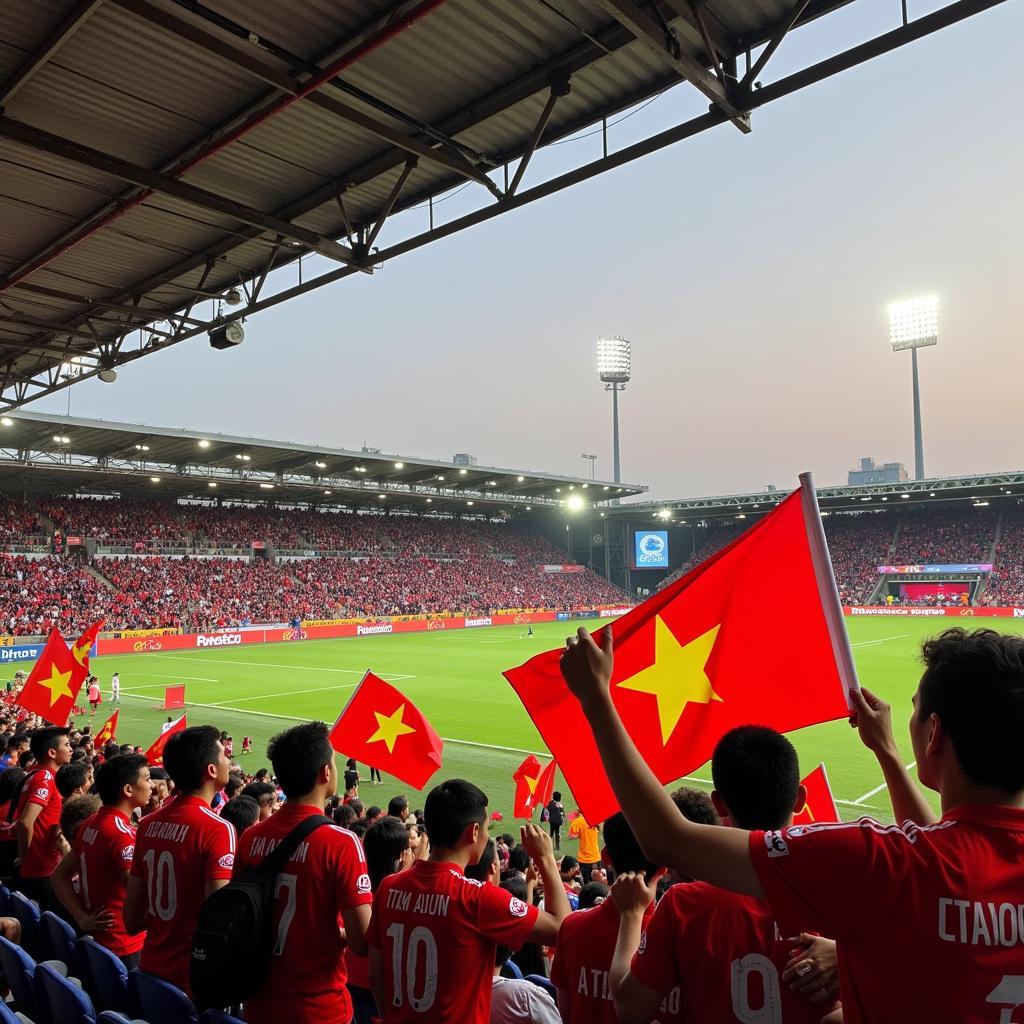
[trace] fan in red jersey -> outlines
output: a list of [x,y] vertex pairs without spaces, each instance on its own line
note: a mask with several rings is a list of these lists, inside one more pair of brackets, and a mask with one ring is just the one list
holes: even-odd
[[429,859],[416,861],[410,869],[385,879],[375,893],[369,935],[371,985],[385,1024],[406,1024],[428,1020],[433,1024],[488,1024],[497,944],[519,949],[526,940],[553,945],[561,921],[570,912],[548,836],[535,825],[522,826],[523,844],[542,874],[548,908],[542,912],[500,888],[465,877],[465,867],[478,862],[487,844],[487,796],[476,786],[463,780],[450,780],[432,789],[425,802],[424,815],[431,846]]
[[233,869],[236,839],[234,827],[211,810],[212,797],[227,783],[230,766],[219,738],[221,732],[212,726],[190,727],[172,736],[163,750],[164,766],[177,787],[175,799],[140,823],[124,907],[124,922],[129,935],[147,930],[139,967],[188,991],[192,938],[204,899],[229,881]]
[[[643,872],[630,872],[617,879],[611,895],[621,914],[618,941],[611,970],[611,987],[619,1024],[645,1024],[649,1021],[759,1019],[799,1024],[816,1024],[832,1009],[838,989],[835,943],[825,937],[784,940],[768,902],[695,881],[671,886],[649,918],[655,887]],[[797,753],[788,739],[768,727],[745,726],[730,731],[717,744],[712,758],[713,802],[719,815],[741,829],[785,827],[807,798],[800,781]]]
[[[139,955],[145,940],[145,933],[129,935],[125,928],[123,914],[125,895],[135,847],[136,831],[131,822],[131,814],[148,803],[151,793],[148,764],[144,755],[116,755],[97,769],[96,783],[103,805],[99,811],[84,822],[77,832],[72,850],[64,857],[53,876],[54,889],[63,906],[70,912],[80,930],[119,956],[129,970],[138,965]],[[81,890],[77,893],[72,881],[77,873]]]
[[[583,707],[613,788],[647,856],[683,873],[750,896],[766,897],[781,922],[800,918],[803,927],[829,933],[837,942],[845,1024],[881,1021],[955,1021],[966,1024],[1013,1020],[1024,1000],[1021,966],[1024,961],[1024,855],[1024,638],[992,631],[952,629],[923,644],[924,671],[915,694],[910,733],[920,782],[940,793],[944,816],[938,821],[907,773],[892,735],[889,707],[866,691],[853,690],[854,721],[864,742],[878,757],[898,818],[908,818],[902,826],[884,826],[869,819],[746,833],[739,829],[695,825],[679,817],[622,726],[607,690],[613,669],[612,638],[607,631],[600,649],[583,630],[561,658],[564,679]],[[794,648],[793,678],[800,676],[799,647]],[[908,986],[907,977],[925,980]]]
[[[270,968],[264,987],[245,1001],[245,1020],[251,1024],[333,1024],[350,1021],[352,1014],[344,955],[346,945],[357,956],[367,955],[365,935],[370,918],[371,888],[362,846],[356,836],[326,820],[303,840],[277,879],[273,924],[275,940]],[[267,748],[274,773],[287,798],[281,809],[245,831],[235,869],[236,876],[255,866],[297,826],[312,816],[322,817],[326,801],[337,792],[338,772],[327,726],[319,721],[294,727],[274,737]]]

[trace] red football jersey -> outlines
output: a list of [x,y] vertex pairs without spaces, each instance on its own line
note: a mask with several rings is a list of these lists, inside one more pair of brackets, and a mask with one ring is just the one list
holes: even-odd
[[501,888],[466,878],[455,863],[417,861],[410,869],[385,878],[375,895],[368,941],[384,955],[387,1000],[381,1009],[386,1024],[429,1021],[433,1024],[488,1024],[496,944],[518,949],[531,933],[538,915],[538,908],[525,904]]
[[[551,983],[569,995],[572,1020],[602,1024],[618,1024],[609,983],[609,972],[617,939],[620,916],[612,900],[608,899],[603,903],[590,909],[574,912],[565,919],[560,928],[551,971]],[[682,1021],[679,1011],[680,995],[674,982],[652,1024],[666,1024]],[[650,920],[651,912],[645,915],[645,924]]]
[[800,918],[803,930],[814,930],[838,940],[842,1008],[846,1024],[881,1021],[955,1021],[959,1024],[1003,1024],[1024,1020],[1024,824],[1024,811],[1002,806],[965,806],[948,811],[937,825],[884,826],[866,817],[855,823],[796,826],[779,832],[754,832],[749,839],[753,861],[769,901],[782,923]]
[[141,820],[130,874],[145,879],[148,895],[147,934],[139,966],[189,992],[189,973],[192,937],[205,896],[205,885],[209,880],[230,879],[234,862],[236,840],[234,826],[215,814],[202,799],[183,796]]
[[[245,1000],[245,1020],[251,1024],[277,1024],[285,1020],[307,1024],[347,1024],[352,1015],[352,1005],[346,985],[342,913],[350,908],[373,901],[361,843],[354,834],[335,825],[323,825],[302,842],[276,879],[274,916],[275,942],[267,982],[257,994]],[[274,815],[243,832],[235,874],[259,864],[304,818],[320,813],[316,808],[288,802]]]
[[791,990],[781,976],[792,950],[777,927],[768,902],[701,883],[683,883],[672,886],[658,904],[631,964],[631,971],[640,982],[655,991],[679,993],[674,1005],[684,1021],[768,1021],[780,1024],[817,1024],[833,1005],[812,1002]]
[[126,886],[123,873],[130,871],[133,860],[136,832],[128,817],[115,808],[104,807],[84,822],[78,831],[73,848],[79,866],[80,896],[87,909],[92,911],[102,907],[113,915],[114,923],[110,929],[90,933],[96,941],[120,956],[136,953],[142,948],[146,937],[145,932],[130,936],[124,929],[123,911]]
[[39,768],[30,773],[24,781],[21,791],[14,821],[18,821],[27,805],[32,803],[43,808],[35,821],[32,841],[20,867],[21,878],[41,878],[50,876],[62,859],[60,843],[59,822],[63,800],[56,787],[54,773],[45,768]]

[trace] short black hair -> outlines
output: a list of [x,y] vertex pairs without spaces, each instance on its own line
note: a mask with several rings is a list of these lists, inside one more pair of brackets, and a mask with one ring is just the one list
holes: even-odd
[[496,843],[493,838],[489,838],[479,861],[474,865],[468,865],[464,872],[466,877],[482,882],[486,881],[497,858]]
[[349,804],[343,804],[334,808],[332,817],[335,823],[344,828],[346,828],[357,819],[357,814]]
[[206,767],[216,764],[219,760],[220,732],[213,725],[201,725],[187,728],[171,736],[164,747],[163,758],[164,766],[178,790],[189,792],[201,789],[207,777]]
[[89,794],[80,794],[64,802],[62,806],[59,821],[61,831],[68,843],[73,843],[77,831],[84,822],[99,810],[100,800],[97,796]]
[[729,808],[731,824],[747,830],[771,830],[784,827],[790,821],[800,783],[798,756],[792,743],[780,733],[768,727],[751,725],[734,728],[719,740],[712,757],[712,776],[716,791]]
[[642,872],[648,876],[658,867],[645,857],[635,836],[623,812],[618,812],[605,820],[603,827],[604,844],[616,874],[628,872]]
[[273,784],[266,782],[254,782],[246,785],[242,788],[239,795],[251,798],[257,802],[257,804],[262,805],[267,801],[272,802],[277,792]]
[[1024,637],[1000,633],[991,629],[965,630],[956,626],[921,645],[925,671],[920,681],[917,714],[920,722],[935,714],[948,734],[964,776],[975,786],[990,786],[1009,794],[1017,794],[1024,790],[1024,747],[1020,741],[1024,729]]
[[168,781],[169,776],[165,768],[161,766],[151,766],[150,771],[150,780],[161,780]]
[[456,844],[468,826],[475,824],[483,825],[487,817],[487,795],[473,783],[460,779],[453,779],[443,782],[431,790],[426,799],[424,810],[425,825],[432,847],[450,847]]
[[407,797],[403,795],[396,795],[389,800],[387,811],[388,816],[401,817],[402,811],[407,811],[409,806]]
[[609,896],[610,891],[609,886],[601,882],[591,881],[582,887],[578,897],[578,910],[584,910],[589,909],[602,902]]
[[708,794],[690,787],[683,786],[678,788],[669,795],[679,810],[687,820],[700,824],[713,825],[720,825],[721,821]]
[[66,727],[51,726],[38,729],[32,733],[29,743],[30,750],[38,762],[42,762],[48,759],[49,750],[54,749],[61,736],[70,736],[70,730]]
[[14,796],[20,789],[27,773],[22,769],[13,765],[0,773],[0,803],[9,803]]
[[559,791],[554,791],[552,794],[552,801],[559,801],[563,798]]
[[14,735],[7,740],[6,745],[7,752],[14,753],[23,743],[27,742],[27,738],[23,735]]
[[86,783],[89,770],[91,766],[87,761],[81,760],[75,762],[70,762],[59,767],[55,777],[56,788],[63,799],[68,799],[75,791]]
[[575,871],[579,870],[579,862],[577,858],[571,855],[566,854],[561,859],[559,866],[560,874],[564,876],[570,874]]
[[113,757],[98,768],[95,776],[96,788],[101,800],[106,807],[114,805],[122,800],[124,787],[135,785],[142,771],[148,764],[145,755],[127,754]]
[[367,827],[363,839],[363,846],[366,858],[367,870],[372,890],[376,890],[382,880],[397,871],[399,858],[404,850],[408,848],[408,834],[403,823],[395,817],[387,816],[378,820]]
[[258,803],[252,797],[241,795],[227,801],[221,809],[220,816],[231,823],[235,829],[236,834],[239,838],[245,830],[255,824],[259,818],[260,810]]
[[508,870],[526,872],[530,865],[530,856],[522,845],[517,844],[509,852]]
[[363,809],[363,805],[361,800],[357,798],[352,798],[346,806],[350,807],[358,818]]
[[278,782],[287,797],[292,799],[304,796],[315,788],[318,772],[334,758],[327,725],[319,720],[296,726],[274,736],[268,744],[267,753],[271,761]]

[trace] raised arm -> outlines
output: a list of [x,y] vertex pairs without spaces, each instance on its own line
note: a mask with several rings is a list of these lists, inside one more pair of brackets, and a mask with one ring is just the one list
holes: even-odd
[[762,897],[763,891],[749,852],[749,834],[743,830],[692,823],[683,817],[640,755],[622,723],[610,695],[609,687],[614,663],[612,629],[606,625],[603,632],[603,647],[598,647],[586,629],[581,627],[576,638],[568,638],[560,669],[570,689],[579,700],[593,732],[602,763],[621,806],[645,855],[655,864],[676,869],[680,873],[739,892]]
[[875,756],[881,768],[897,823],[909,820],[921,826],[934,824],[938,819],[921,790],[915,783],[903,763],[893,735],[890,705],[865,688],[850,691],[853,710],[849,724],[857,729],[862,742]]

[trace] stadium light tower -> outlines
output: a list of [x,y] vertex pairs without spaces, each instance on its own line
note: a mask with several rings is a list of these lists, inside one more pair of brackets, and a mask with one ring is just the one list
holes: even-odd
[[[600,336],[597,343],[597,351],[599,379],[605,384],[605,389],[613,393],[613,479],[616,484],[621,483],[619,438],[618,393],[624,389],[631,376],[631,342],[621,336]],[[613,503],[618,504],[617,497]]]
[[938,298],[932,295],[891,303],[888,308],[890,329],[890,340],[893,350],[897,352],[910,349],[912,353],[913,402],[914,420],[915,466],[915,479],[923,479],[925,475],[923,449],[917,348],[936,346],[938,338]]

